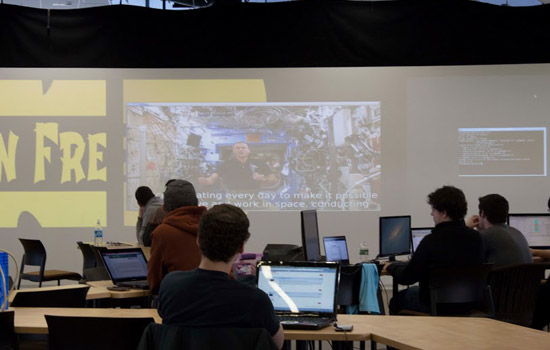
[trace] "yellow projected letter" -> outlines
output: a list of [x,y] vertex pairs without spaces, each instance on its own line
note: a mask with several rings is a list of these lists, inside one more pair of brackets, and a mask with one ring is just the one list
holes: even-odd
[[106,133],[98,133],[96,134],[88,135],[89,151],[88,181],[95,180],[101,180],[106,182],[106,167],[98,169],[97,165],[98,161],[103,163],[103,152],[98,150],[98,144],[106,148]]
[[9,182],[16,178],[16,172],[15,161],[16,149],[19,137],[10,131],[8,139],[8,147],[7,151],[3,139],[2,134],[0,134],[0,183],[2,180],[2,169],[4,169],[6,176],[7,182]]
[[90,116],[106,116],[106,80],[53,80],[49,81],[35,80],[6,80],[0,79],[0,116],[18,117],[39,116],[71,117]]
[[46,137],[57,145],[58,145],[58,123],[36,123],[35,131],[36,135],[35,170],[34,183],[45,180],[45,174],[44,160],[45,158],[50,164],[51,160],[51,148],[44,145],[44,138]]
[[[84,154],[85,144],[81,135],[75,132],[64,132],[59,135],[60,141],[60,148],[63,152],[61,159],[63,164],[62,169],[61,184],[71,181],[71,176],[72,170],[74,170],[76,183],[80,182],[85,177],[81,162]],[[76,146],[74,150],[74,154],[71,158],[72,149],[72,145]]]

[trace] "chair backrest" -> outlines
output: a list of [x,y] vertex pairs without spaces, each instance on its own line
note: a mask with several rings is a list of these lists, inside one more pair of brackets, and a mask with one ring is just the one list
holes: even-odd
[[22,265],[40,266],[43,267],[45,266],[46,258],[46,251],[44,246],[40,240],[30,239],[26,239],[18,238],[23,246],[24,250],[23,260],[22,261]]
[[105,350],[135,350],[139,343],[142,334],[147,325],[155,321],[149,317],[142,318],[100,317],[82,317],[60,316],[45,315],[46,320],[48,325],[50,350],[71,350],[75,349],[84,350],[100,349]]
[[86,285],[80,285],[75,287],[67,288],[49,289],[37,291],[31,291],[19,290],[13,300],[10,306],[17,307],[85,307],[86,303],[86,295],[90,287]]
[[83,271],[90,268],[95,268],[97,265],[96,257],[95,256],[92,249],[89,244],[84,243],[80,241],[77,241],[77,244],[83,256]]
[[84,269],[83,273],[83,277],[85,281],[97,281],[110,280],[111,278],[105,267],[96,267],[92,268]]
[[94,255],[96,262],[96,267],[101,267],[105,268],[105,265],[100,253],[100,251],[108,249],[105,247],[100,247],[92,245],[88,246],[90,247]]
[[520,264],[496,268],[489,274],[488,281],[492,290],[495,307],[495,318],[502,321],[524,326],[530,326],[532,319],[539,287],[544,277],[544,271],[550,268],[550,264],[546,263],[532,263],[528,264]]
[[17,349],[17,336],[15,332],[14,323],[14,311],[5,311],[0,313],[0,349]]
[[267,330],[262,328],[189,328],[157,324],[152,323],[145,329],[139,345],[138,350],[151,350],[155,349],[172,350],[178,350],[182,349],[189,350],[218,349],[263,350],[276,350],[277,348]]
[[341,306],[359,305],[359,295],[361,283],[362,273],[362,266],[360,265],[358,266],[342,266],[341,271],[339,283],[338,296],[338,305]]
[[471,306],[478,306],[483,305],[486,312],[492,313],[493,309],[493,304],[487,282],[487,276],[492,268],[492,264],[484,264],[472,267],[439,269],[434,271],[430,274],[430,280],[429,284],[430,288],[431,310],[432,315],[439,315],[443,313],[441,310],[445,307],[445,313],[454,314],[459,314],[468,313]]

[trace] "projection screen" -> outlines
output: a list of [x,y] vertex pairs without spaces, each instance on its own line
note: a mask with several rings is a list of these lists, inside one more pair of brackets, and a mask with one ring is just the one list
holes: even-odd
[[[378,216],[411,215],[413,228],[433,225],[425,196],[438,187],[449,184],[463,189],[469,202],[469,214],[477,213],[477,197],[490,193],[500,193],[509,199],[512,212],[544,212],[550,191],[547,173],[547,130],[550,118],[550,65],[514,65],[502,66],[353,68],[235,69],[0,69],[0,230],[4,247],[20,257],[23,253],[17,237],[40,238],[48,248],[48,268],[80,266],[81,256],[75,241],[91,241],[93,225],[100,219],[106,241],[134,241],[137,206],[133,193],[138,186],[147,185],[161,196],[167,179],[184,178],[195,184],[200,203],[207,206],[225,202],[241,206],[251,218],[251,235],[246,251],[261,252],[267,243],[300,243],[299,210],[318,209],[320,236],[347,235],[351,261],[358,261],[357,245],[366,240],[374,256],[377,252]],[[239,179],[227,167],[238,158],[237,144],[246,148],[250,159],[247,170],[260,181]]]

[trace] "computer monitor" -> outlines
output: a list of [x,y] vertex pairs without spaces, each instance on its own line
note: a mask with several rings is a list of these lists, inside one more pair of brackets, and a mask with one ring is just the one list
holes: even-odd
[[433,229],[432,227],[423,227],[421,228],[411,228],[411,235],[412,253],[414,254],[423,238],[431,233]]
[[315,261],[319,260],[320,256],[320,249],[318,228],[317,211],[315,210],[302,210],[301,213],[301,235],[304,257],[304,261]]
[[411,216],[399,216],[379,217],[379,257],[389,257],[390,261],[395,260],[395,256],[400,255],[406,255],[410,254],[411,230]]
[[544,214],[509,214],[508,221],[509,226],[516,228],[524,235],[528,243],[530,248],[539,248],[550,249],[550,214],[546,213]]

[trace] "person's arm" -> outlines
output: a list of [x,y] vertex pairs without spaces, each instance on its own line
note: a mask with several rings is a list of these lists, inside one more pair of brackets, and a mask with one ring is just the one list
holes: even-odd
[[531,253],[532,254],[534,258],[539,258],[545,260],[550,260],[550,250],[538,249],[530,249]]
[[143,209],[144,207],[140,205],[138,214],[138,218],[136,224],[136,238],[139,243],[140,241],[141,229],[143,225]]
[[149,206],[145,211],[144,209],[143,215],[141,221],[141,226],[140,230],[138,234],[138,241],[140,244],[144,244],[144,236],[146,228],[149,222],[154,215],[154,214],[158,207],[154,206]]
[[279,328],[275,335],[272,336],[272,338],[274,342],[278,349],[282,349],[284,344],[284,333],[282,325],[279,325]]
[[150,288],[153,294],[156,294],[157,292],[163,277],[163,270],[162,237],[154,235],[156,230],[151,233],[151,245],[150,256],[149,260],[147,264],[148,273],[147,278]]
[[214,184],[219,178],[219,176],[217,173],[213,173],[208,177],[199,177],[198,180],[200,184],[206,185],[210,185]]
[[410,285],[419,281],[428,270],[428,256],[430,253],[430,248],[429,236],[426,236],[420,243],[415,253],[409,263],[399,262],[392,263],[384,267],[390,275],[392,275],[396,283],[403,285]]

